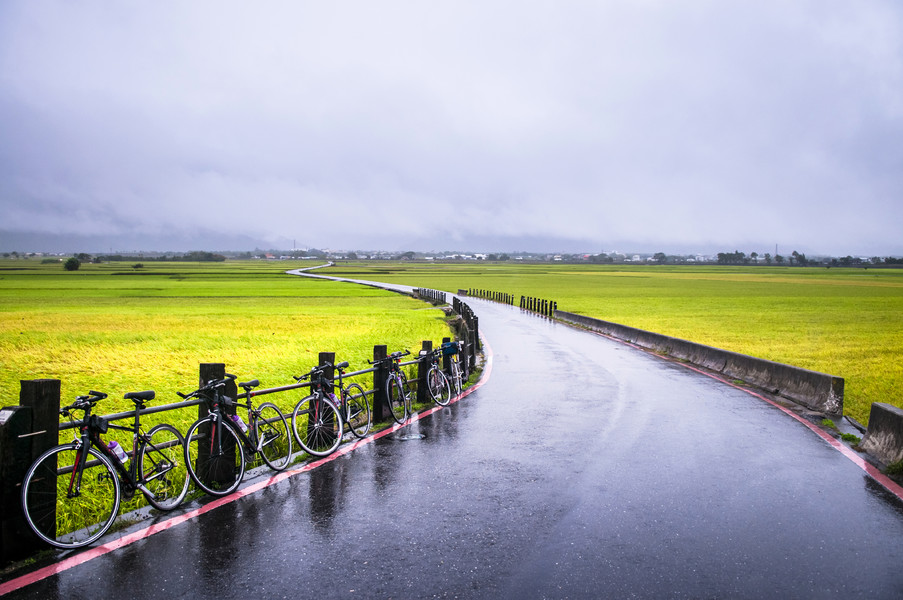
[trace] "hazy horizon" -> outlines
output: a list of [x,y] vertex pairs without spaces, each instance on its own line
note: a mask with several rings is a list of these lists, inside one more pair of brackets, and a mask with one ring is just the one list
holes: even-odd
[[810,255],[903,256],[903,4],[890,0],[710,1],[578,0],[562,3],[495,1],[343,3],[275,0],[264,5],[227,1],[128,3],[6,0],[0,11],[0,251],[104,251],[314,247],[432,250],[599,252],[615,248],[653,252],[773,252],[774,245]]

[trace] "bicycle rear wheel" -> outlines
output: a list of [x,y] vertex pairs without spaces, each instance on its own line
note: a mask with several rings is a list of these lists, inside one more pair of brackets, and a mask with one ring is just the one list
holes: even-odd
[[256,437],[261,446],[260,453],[267,465],[274,470],[282,472],[289,464],[292,452],[292,436],[289,432],[288,424],[285,417],[275,404],[267,402],[262,404],[258,407],[259,415],[255,421]]
[[296,440],[304,451],[315,456],[327,456],[336,450],[341,442],[343,427],[342,419],[339,411],[333,403],[318,393],[304,398],[296,406],[292,415],[292,428]]
[[90,544],[105,534],[112,524],[118,511],[120,500],[120,491],[117,474],[107,458],[92,447],[88,449],[88,457],[83,469],[79,474],[77,463],[82,452],[75,444],[53,447],[40,456],[30,468],[25,477],[22,488],[23,510],[28,524],[38,537],[52,546],[65,549],[79,548]]
[[427,376],[428,390],[433,400],[440,406],[448,406],[451,395],[451,388],[448,379],[438,366],[433,365],[428,372]]
[[224,496],[239,488],[245,469],[245,459],[244,452],[237,434],[222,421],[216,422],[211,416],[197,420],[189,429],[185,438],[185,463],[191,478],[199,488],[210,495]]
[[409,412],[406,388],[400,376],[391,376],[386,382],[386,396],[391,415],[394,421],[399,424],[404,424],[407,420]]
[[345,387],[344,391],[347,414],[347,420],[349,428],[356,437],[360,438],[364,438],[370,430],[371,424],[371,413],[368,401],[363,389],[359,384],[353,383]]
[[147,442],[140,447],[137,465],[139,480],[151,493],[147,498],[149,503],[159,510],[168,511],[178,507],[187,495],[189,484],[189,475],[185,460],[184,440],[179,432],[170,424],[160,424],[148,431]]

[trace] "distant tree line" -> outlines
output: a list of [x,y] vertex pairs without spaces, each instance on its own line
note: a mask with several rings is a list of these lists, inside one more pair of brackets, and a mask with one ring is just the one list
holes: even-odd
[[222,262],[226,260],[226,256],[210,252],[202,251],[194,251],[181,255],[164,255],[153,257],[121,255],[117,254],[113,255],[103,255],[97,256],[94,260],[97,262],[126,262],[138,260],[142,261],[177,262]]

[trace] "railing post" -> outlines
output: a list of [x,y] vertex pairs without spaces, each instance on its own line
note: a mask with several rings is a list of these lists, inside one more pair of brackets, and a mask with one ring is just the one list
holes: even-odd
[[[25,557],[46,547],[31,531],[25,522],[21,507],[21,484],[28,469],[40,454],[59,443],[60,380],[51,379],[25,380],[20,382],[20,405],[7,407],[0,410],[0,560],[7,561]],[[48,482],[51,495],[55,488],[55,482]]]
[[[372,405],[373,421],[378,423],[385,421],[391,418],[388,413],[385,389],[389,371],[388,366],[385,362],[380,362],[373,374],[373,383],[374,391]],[[374,362],[387,358],[387,345],[375,345],[373,351],[373,358]]]
[[23,558],[43,547],[25,523],[21,507],[21,484],[28,469],[33,461],[31,455],[31,438],[27,436],[32,432],[32,408],[23,406],[11,406],[0,409],[0,562]]
[[[418,361],[418,375],[417,396],[416,394],[417,403],[422,404],[430,402],[431,398],[428,391],[427,373],[430,365],[429,361],[423,360]],[[432,340],[423,340],[420,355],[421,359],[427,353],[432,351]]]
[[[443,353],[442,358],[442,369],[445,374],[451,377],[451,356]],[[443,337],[442,340],[442,346],[452,341],[450,337]]]
[[[318,356],[319,366],[324,367],[323,376],[327,379],[331,381],[335,374],[334,364],[335,365],[335,352],[320,352]],[[324,390],[328,393],[334,393],[334,385],[330,383]],[[337,398],[334,403],[341,413],[340,401]],[[328,416],[329,421],[334,421],[331,412]],[[334,426],[334,422],[327,425],[327,430]],[[308,425],[309,428],[315,425],[309,420]],[[340,438],[344,432],[338,432]]]
[[[199,388],[211,381],[225,379],[225,363],[199,363]],[[223,436],[223,448],[224,454],[231,459],[220,463],[224,465],[234,465],[234,454],[236,450],[234,441],[231,436]],[[229,380],[223,388],[223,395],[235,400],[237,396],[237,386],[235,381]],[[202,443],[198,447],[198,463],[205,461],[209,456],[209,448]],[[225,418],[229,418],[236,413],[236,406],[221,406],[220,409]],[[209,413],[207,402],[202,402],[198,407],[198,419],[206,417]],[[209,422],[200,427],[198,431],[203,434],[209,434]],[[234,479],[234,472],[232,473],[222,473],[223,482]],[[215,480],[219,479],[219,473],[211,473],[211,479]]]
[[31,406],[32,416],[31,454],[29,464],[45,451],[59,443],[59,411],[61,404],[61,381],[56,379],[38,379],[20,381],[20,406]]
[[[54,379],[21,380],[20,387],[19,406],[3,409],[0,427],[0,506],[0,554],[6,559],[24,557],[46,546],[30,531],[21,510],[21,483],[27,470],[38,456],[59,443],[59,410],[61,403],[61,381]],[[55,481],[48,481],[48,490],[52,496],[55,489]]]

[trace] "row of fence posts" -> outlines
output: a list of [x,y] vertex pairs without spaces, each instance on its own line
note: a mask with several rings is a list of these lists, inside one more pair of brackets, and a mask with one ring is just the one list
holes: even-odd
[[413,297],[428,300],[435,304],[447,304],[447,296],[446,292],[439,291],[426,288],[415,288],[413,291]]
[[[552,317],[557,309],[557,301],[524,296],[520,296],[519,308],[526,310],[545,316]],[[459,294],[485,299],[505,304],[513,305],[515,296],[507,293],[480,289],[469,289],[467,290],[459,290]]]
[[456,327],[457,338],[463,340],[465,347],[463,360],[468,366],[468,373],[476,368],[476,358],[481,349],[481,345],[479,337],[479,321],[477,316],[473,312],[471,308],[457,297],[453,297],[453,310],[461,317],[461,321]]
[[[26,557],[44,548],[43,543],[34,536],[24,519],[21,507],[21,484],[30,465],[48,449],[59,444],[61,393],[61,381],[57,379],[21,380],[19,405],[0,408],[0,561],[5,562]],[[373,349],[373,360],[377,365],[360,373],[373,372],[372,417],[374,422],[391,421],[385,395],[385,383],[390,374],[389,363],[380,361],[388,356],[388,346],[376,345]],[[404,364],[417,363],[417,403],[430,402],[426,380],[430,362],[419,358]],[[199,367],[199,387],[210,381],[225,379],[227,365],[223,363],[202,363]],[[206,402],[196,400],[149,408],[149,412],[160,412],[198,405],[198,419],[209,414]],[[320,352],[318,366],[325,367],[324,374],[328,379],[334,378],[335,352]],[[469,359],[473,351],[472,345],[465,341],[459,359],[465,380],[474,365]],[[290,384],[277,388],[255,390],[255,396],[294,390],[310,384]],[[226,396],[235,398],[239,395],[235,381],[229,379],[223,392]],[[421,354],[433,351],[433,341],[424,339],[421,344]],[[442,355],[442,369],[451,374],[451,356]],[[235,414],[235,405],[224,408],[227,414]],[[132,418],[132,412],[118,414],[118,418]],[[442,339],[443,344],[450,342],[451,337]]]
[[514,305],[514,296],[507,293],[488,290],[476,289],[467,289],[467,295],[505,304]]
[[521,296],[520,301],[520,308],[526,310],[546,316],[552,317],[557,309],[557,301]]

